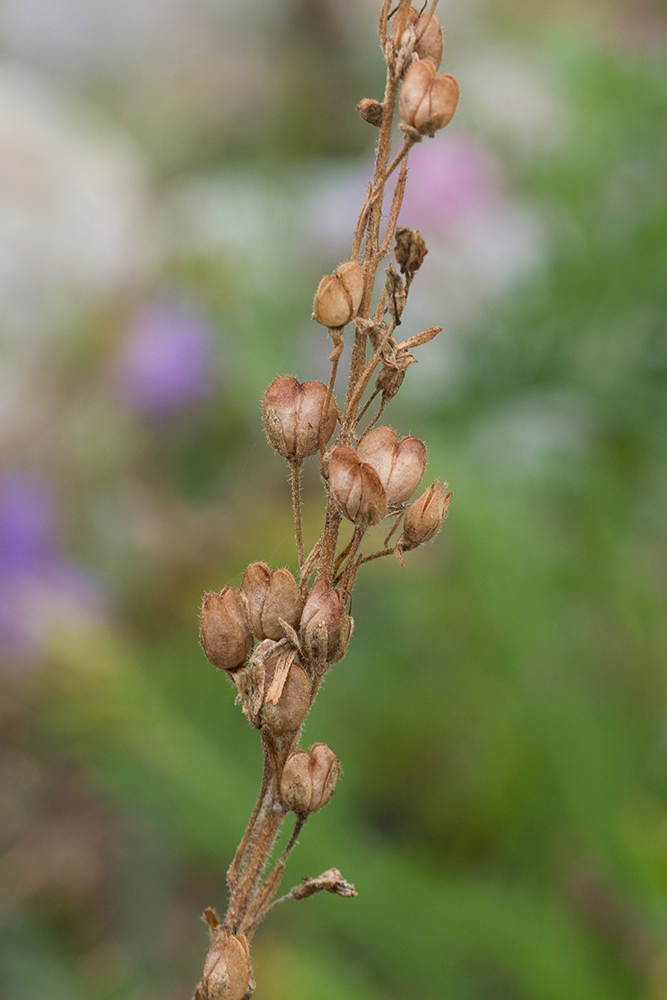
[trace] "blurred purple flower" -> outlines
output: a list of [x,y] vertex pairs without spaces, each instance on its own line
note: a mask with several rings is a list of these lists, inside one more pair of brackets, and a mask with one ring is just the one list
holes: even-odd
[[417,229],[421,227],[438,236],[446,226],[493,207],[503,195],[499,165],[493,155],[481,142],[462,134],[436,137],[418,146],[411,152],[409,178],[400,218],[401,223]]
[[156,418],[170,417],[204,399],[212,389],[211,365],[213,352],[212,332],[199,315],[182,303],[166,301],[147,306],[136,315],[120,345],[114,368],[114,381],[117,394],[126,404],[143,413]]
[[106,603],[100,582],[83,567],[62,555],[56,540],[56,511],[53,493],[40,477],[14,472],[0,477],[0,666],[28,665],[37,661],[48,645],[52,629],[58,625],[73,626],[99,618],[104,612]]

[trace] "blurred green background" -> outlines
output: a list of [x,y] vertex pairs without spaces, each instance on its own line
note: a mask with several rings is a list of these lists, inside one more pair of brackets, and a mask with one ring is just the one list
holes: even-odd
[[[273,911],[252,947],[259,1000],[623,1000],[667,999],[667,516],[667,13],[659,1],[441,0],[447,43],[443,69],[457,75],[463,96],[453,125],[415,150],[401,223],[420,229],[430,249],[404,317],[405,336],[441,323],[441,338],[422,349],[388,415],[396,431],[422,436],[430,452],[426,482],[444,476],[455,493],[445,529],[425,550],[367,566],[354,594],[355,635],[345,662],[334,668],[307,723],[304,743],[327,741],[345,770],[330,807],[311,819],[290,862],[284,889],[335,864],[359,891],[358,900],[320,896]],[[377,135],[354,111],[362,96],[381,97],[383,70],[374,30],[380,0],[4,0],[0,9],[0,981],[1,1000],[177,1000],[191,996],[206,950],[203,907],[225,907],[224,874],[254,801],[261,768],[258,740],[233,703],[233,690],[198,650],[197,611],[202,592],[239,582],[248,561],[295,566],[286,470],[263,440],[262,391],[279,374],[324,379],[330,343],[308,316],[318,279],[346,258]],[[322,490],[314,467],[305,474],[306,540],[321,529]]]

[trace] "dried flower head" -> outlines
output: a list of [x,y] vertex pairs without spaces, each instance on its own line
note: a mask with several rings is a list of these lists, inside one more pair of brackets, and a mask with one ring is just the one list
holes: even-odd
[[427,59],[432,62],[436,70],[439,68],[443,51],[443,40],[441,27],[436,16],[428,10],[420,14],[415,7],[411,7],[408,14],[408,23],[414,26],[416,41],[414,51],[420,59]]
[[300,814],[310,814],[318,810],[328,803],[333,795],[341,769],[340,763],[327,745],[323,743],[317,743],[310,747],[309,751],[297,750],[288,757],[281,779],[281,796],[288,808]]
[[404,123],[421,135],[432,135],[450,122],[456,110],[459,94],[458,84],[453,76],[449,74],[438,76],[433,63],[428,59],[420,59],[411,66],[404,79],[399,99],[399,110]]
[[334,275],[323,277],[318,287],[314,301],[312,317],[319,323],[331,329],[343,327],[353,319],[359,308],[363,294],[364,282],[362,270],[358,263],[350,261],[339,266]]
[[[321,382],[300,383],[291,376],[284,376],[274,381],[265,394],[263,404],[263,419],[267,440],[277,453],[290,461],[301,461],[319,450],[321,430],[325,444],[331,437],[340,414],[334,399],[330,397],[327,405],[327,387]],[[326,404],[327,408],[322,432],[323,411]]]
[[201,612],[200,631],[200,642],[206,656],[213,665],[220,669],[233,670],[245,664],[252,651],[253,642],[252,635],[246,616],[244,603],[238,590],[232,587],[224,587],[220,593],[210,592],[204,596]]
[[412,230],[408,227],[402,227],[396,230],[394,253],[402,273],[413,275],[422,265],[425,257],[428,252],[424,239],[417,230]]
[[288,672],[277,701],[272,701],[268,697],[275,674],[280,665],[280,658],[278,653],[268,656],[265,665],[265,689],[264,698],[256,724],[258,728],[266,725],[274,735],[279,736],[295,732],[300,728],[310,708],[311,684],[309,677],[301,665],[293,662],[288,667]]
[[379,128],[381,126],[383,118],[383,107],[382,103],[374,99],[364,98],[357,106],[360,116],[369,123]]
[[414,548],[432,539],[439,532],[445,517],[452,495],[448,490],[447,482],[442,484],[437,479],[408,509],[406,513],[401,540],[405,549]]
[[357,455],[361,462],[371,466],[377,473],[385,492],[387,502],[390,507],[403,503],[410,497],[421,481],[426,465],[426,449],[422,441],[414,437],[405,437],[399,442],[396,433],[388,427],[380,427],[373,430],[362,439],[357,450]]
[[380,478],[376,470],[370,465],[364,463],[353,449],[346,446],[341,446],[333,450],[329,468],[329,486],[331,493],[343,514],[357,525],[365,527],[379,523],[387,514],[387,498]]
[[201,983],[195,996],[205,1000],[245,1000],[246,996],[251,996],[254,991],[247,938],[241,933],[233,934],[221,925],[217,929],[205,963]]
[[241,588],[241,595],[245,600],[248,622],[255,637],[261,641],[267,638],[278,641],[286,634],[280,620],[287,622],[294,629],[298,628],[302,609],[302,602],[297,584],[289,570],[282,568],[272,572],[264,562],[257,562],[250,565],[244,575]]
[[341,659],[345,654],[353,626],[352,618],[346,613],[340,592],[328,586],[323,579],[315,582],[306,601],[301,620],[300,638],[306,657],[318,663],[334,663]]

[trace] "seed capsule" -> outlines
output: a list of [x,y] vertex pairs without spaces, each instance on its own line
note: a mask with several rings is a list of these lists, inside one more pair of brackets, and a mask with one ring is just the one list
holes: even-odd
[[345,516],[359,526],[370,526],[378,523],[387,515],[387,498],[380,477],[375,469],[361,460],[357,452],[346,446],[341,446],[333,450],[329,468],[329,487],[336,502]]
[[414,548],[432,539],[440,531],[452,495],[445,482],[441,487],[440,481],[436,480],[407,510],[401,539],[399,543],[405,549]]
[[384,110],[382,103],[374,99],[364,98],[357,106],[360,116],[369,123],[379,128],[382,123]]
[[432,62],[436,70],[439,68],[442,57],[443,47],[442,29],[436,16],[426,11],[420,15],[415,7],[411,7],[408,16],[408,23],[414,26],[416,38],[415,52],[420,59],[427,59]]
[[413,275],[421,266],[428,251],[423,238],[419,232],[404,226],[396,230],[394,251],[396,259],[402,273]]
[[212,592],[205,594],[201,610],[200,641],[206,656],[213,665],[220,669],[233,670],[245,664],[252,651],[253,643],[252,634],[246,617],[244,604],[239,591],[232,587],[226,587],[219,593]]
[[280,618],[297,630],[301,616],[302,604],[298,586],[291,573],[285,568],[272,572],[264,562],[257,562],[250,565],[244,575],[241,588],[241,595],[245,598],[248,622],[255,637],[261,641],[267,638],[277,641],[283,638],[285,633],[280,623]]
[[346,652],[353,626],[353,619],[346,613],[340,592],[327,586],[325,580],[315,581],[306,601],[301,620],[300,636],[305,655],[311,660],[320,663],[334,663],[342,659]]
[[281,795],[286,805],[296,813],[307,815],[319,810],[328,803],[333,795],[338,778],[341,772],[341,765],[329,747],[322,743],[312,745],[308,752],[297,750],[289,756],[284,768],[281,781]]
[[426,466],[426,449],[422,441],[414,437],[405,437],[399,442],[396,433],[388,427],[379,427],[367,434],[360,443],[356,453],[361,462],[371,466],[377,473],[385,491],[387,502],[390,507],[405,502],[412,494],[419,484]]
[[201,984],[195,996],[202,996],[203,1000],[243,1000],[254,991],[247,939],[240,933],[232,935],[229,930],[220,928],[216,932],[216,936],[206,958]]
[[[268,726],[276,737],[297,731],[303,723],[310,707],[311,682],[303,667],[296,663],[292,663],[277,704],[265,699],[261,707],[257,721],[257,727]],[[269,689],[275,674],[278,657],[274,655],[268,657],[265,666],[265,695]]]
[[404,122],[422,135],[431,135],[448,124],[456,110],[459,94],[458,85],[454,77],[449,74],[438,76],[433,63],[428,59],[420,59],[411,66],[404,79],[399,99],[399,111]]
[[[272,383],[265,394],[263,404],[263,420],[267,440],[277,453],[291,461],[300,461],[319,451],[323,412],[328,388],[321,382],[300,383],[291,376],[283,376]],[[322,440],[326,444],[331,437],[340,414],[335,400],[331,398],[328,404]]]
[[360,307],[364,284],[361,266],[355,262],[346,262],[337,269],[334,275],[323,277],[315,295],[312,318],[330,329],[343,327],[353,319]]

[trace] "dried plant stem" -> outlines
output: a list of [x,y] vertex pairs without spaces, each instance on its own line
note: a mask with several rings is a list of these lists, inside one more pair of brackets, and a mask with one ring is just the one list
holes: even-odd
[[260,891],[250,907],[240,928],[250,940],[262,919],[280,883],[285,867],[286,862],[291,852],[296,845],[298,837],[308,817],[300,814],[297,819],[290,839],[275,867],[265,881]]
[[299,572],[301,573],[304,563],[304,551],[301,509],[300,486],[301,461],[290,461],[291,483],[292,499],[295,528],[295,534]]
[[[227,875],[230,899],[223,923],[209,909],[205,913],[212,937],[202,980],[194,1000],[249,1000],[254,990],[247,945],[264,916],[280,902],[326,891],[349,897],[357,893],[334,867],[314,879],[307,879],[273,903],[287,860],[309,815],[329,802],[341,765],[326,744],[316,743],[307,752],[298,748],[302,725],[329,667],[344,657],[353,625],[349,612],[355,577],[361,565],[394,553],[399,556],[432,537],[442,522],[450,496],[439,480],[408,508],[403,532],[394,548],[389,544],[401,521],[407,499],[424,473],[426,451],[423,443],[411,437],[399,442],[394,432],[384,427],[367,440],[363,456],[355,453],[356,445],[368,435],[401,385],[406,367],[415,361],[409,349],[430,341],[440,329],[435,327],[397,344],[393,336],[401,320],[411,282],[427,251],[422,235],[404,226],[398,234],[394,256],[404,278],[390,265],[373,311],[373,299],[378,270],[393,242],[406,187],[409,151],[435,121],[428,96],[426,125],[409,120],[410,97],[403,102],[402,146],[390,160],[394,114],[401,79],[410,95],[410,77],[423,52],[417,52],[415,31],[407,25],[411,0],[383,0],[379,32],[387,69],[383,102],[363,100],[362,116],[371,107],[374,117],[365,118],[379,128],[373,175],[355,227],[351,259],[320,281],[312,317],[326,327],[333,341],[329,382],[301,384],[290,375],[276,380],[264,396],[264,424],[269,443],[289,463],[299,582],[284,568],[272,572],[264,562],[249,566],[240,589],[232,587],[205,596],[202,612],[202,645],[212,663],[227,671],[236,684],[248,720],[261,731],[265,766],[258,798]],[[318,452],[327,493],[323,531],[310,552],[305,556],[300,491],[302,461]],[[342,415],[337,412],[334,390],[344,344],[342,331],[354,320],[349,373]],[[364,557],[361,548],[367,524],[398,515],[382,549]],[[297,816],[286,848],[266,877],[265,872],[283,822],[291,810]],[[349,542],[337,553],[343,513],[355,526]],[[360,438],[355,431],[380,392],[380,407]],[[383,211],[387,181],[398,170],[383,233]],[[385,367],[365,405],[363,399],[379,364]],[[341,421],[338,436],[327,451],[336,424],[331,409]],[[437,1],[433,0],[421,38],[430,24]],[[374,457],[373,449],[384,448],[389,457]],[[437,112],[445,124],[446,108]]]

